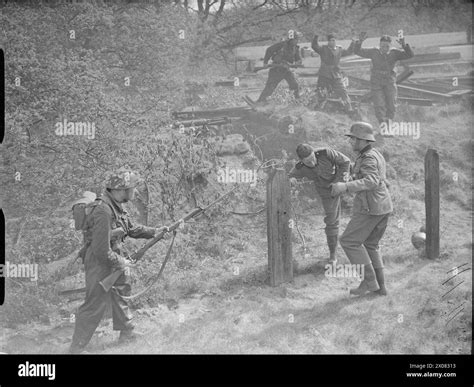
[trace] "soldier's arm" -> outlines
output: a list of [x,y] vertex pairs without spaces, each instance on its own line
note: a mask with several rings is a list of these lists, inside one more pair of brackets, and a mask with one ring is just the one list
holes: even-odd
[[[350,175],[350,159],[345,155],[338,151],[331,149],[326,149],[327,156],[334,165],[336,165],[336,175],[335,182],[342,182],[347,181]],[[344,179],[345,175],[347,177]]]
[[348,56],[353,54],[354,52],[354,50],[355,42],[353,41],[352,40],[348,48],[346,49],[342,49],[341,56],[342,57]]
[[403,47],[404,50],[401,50],[397,49],[396,52],[396,56],[397,60],[402,60],[412,58],[414,55],[414,53],[410,46],[407,44],[406,43]]
[[313,39],[311,46],[311,47],[316,53],[321,54],[321,52],[322,46],[319,45],[318,40],[318,36],[316,35]]
[[367,190],[372,190],[376,188],[380,183],[381,179],[377,166],[377,161],[375,157],[370,156],[366,156],[362,162],[359,173],[362,174],[362,178],[348,182],[346,184],[347,190],[350,192],[357,192]]
[[155,236],[156,228],[144,226],[144,225],[133,225],[129,217],[128,219],[128,224],[129,230],[128,235],[132,238],[139,238],[150,239],[154,237]]
[[367,58],[372,59],[374,48],[366,49],[362,48],[362,43],[359,39],[354,45],[354,53],[359,56]]
[[99,207],[94,210],[93,215],[92,237],[91,244],[92,253],[99,260],[103,262],[109,262],[114,267],[123,267],[126,259],[112,250],[110,246],[110,242],[112,234],[112,230],[110,229],[111,219],[111,212],[102,207]]
[[263,62],[266,65],[274,53],[281,49],[282,45],[283,47],[284,42],[279,42],[267,48],[265,54]]

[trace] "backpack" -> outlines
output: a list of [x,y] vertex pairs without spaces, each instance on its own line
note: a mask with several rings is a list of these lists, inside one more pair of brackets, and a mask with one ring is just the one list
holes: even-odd
[[[78,257],[82,258],[83,263],[84,262],[86,251],[90,244],[90,240],[86,237],[87,232],[91,226],[88,220],[93,211],[102,201],[101,197],[97,197],[95,193],[88,191],[84,191],[83,197],[72,203],[72,213],[75,230],[82,230],[84,238],[83,245],[78,254]],[[121,228],[113,230],[112,235],[113,237],[118,238],[123,236]],[[113,208],[109,206],[112,211],[114,219],[117,220],[118,216]],[[115,235],[113,231],[117,231]]]
[[84,238],[82,247],[79,251],[78,255],[76,259],[80,257],[84,264],[85,254],[90,243],[85,236],[89,226],[88,218],[91,213],[96,206],[101,202],[101,199],[97,197],[95,193],[88,191],[83,192],[83,197],[75,201],[72,205],[72,215],[74,223],[75,230],[81,230]]
[[85,191],[82,198],[74,202],[72,206],[72,215],[73,217],[75,230],[79,230],[86,231],[87,227],[87,218],[88,216],[99,202],[95,193],[89,191]]

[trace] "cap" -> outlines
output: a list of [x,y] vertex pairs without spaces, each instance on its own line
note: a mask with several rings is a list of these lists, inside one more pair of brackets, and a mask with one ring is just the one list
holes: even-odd
[[296,152],[297,156],[301,159],[303,159],[309,156],[313,152],[313,148],[308,144],[301,143],[303,144],[297,144]]

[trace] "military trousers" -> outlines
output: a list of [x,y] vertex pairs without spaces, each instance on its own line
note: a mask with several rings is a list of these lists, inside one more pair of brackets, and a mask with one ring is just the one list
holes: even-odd
[[125,274],[120,276],[110,291],[106,292],[102,287],[97,280],[96,273],[90,273],[89,277],[93,277],[93,281],[88,281],[88,274],[86,269],[86,298],[84,303],[80,306],[75,318],[75,328],[73,336],[73,343],[82,347],[86,346],[89,342],[103,317],[108,305],[112,306],[113,330],[125,330],[133,328],[132,320],[132,316],[127,303],[121,296],[129,296],[131,292],[131,286],[127,282]]
[[351,101],[346,89],[342,81],[342,78],[329,78],[322,76],[318,76],[317,89],[328,89],[334,91],[337,97],[341,98],[342,101],[345,106],[351,106]]
[[390,79],[385,79],[381,80],[371,81],[371,87],[372,99],[374,107],[375,115],[379,123],[386,121],[389,119],[393,120],[395,115],[396,107],[397,92],[397,88],[394,80]]
[[325,225],[325,232],[327,236],[337,236],[339,232],[339,224],[341,212],[341,200],[339,195],[335,197],[331,196],[331,190],[328,188],[319,188],[318,186],[317,191],[321,199],[323,208],[325,213],[324,221]]
[[340,239],[340,244],[352,264],[360,264],[364,265],[372,263],[374,269],[384,268],[383,261],[380,249],[379,242],[383,236],[388,223],[389,214],[379,215],[369,215],[357,213],[353,215]]
[[292,71],[288,68],[280,66],[270,68],[267,81],[265,87],[260,96],[258,100],[260,102],[265,101],[274,91],[278,85],[282,80],[286,80],[289,86],[290,90],[293,90],[295,94],[295,97],[299,98],[299,87],[294,75]]

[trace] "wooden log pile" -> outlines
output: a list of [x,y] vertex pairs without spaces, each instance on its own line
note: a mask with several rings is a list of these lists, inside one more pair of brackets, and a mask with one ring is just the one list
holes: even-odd
[[[418,78],[405,80],[398,83],[398,101],[411,104],[425,106],[429,106],[435,103],[444,103],[462,98],[473,98],[473,88],[472,86],[474,77],[470,75],[449,75],[447,76]],[[349,76],[350,85],[366,89],[349,89],[349,95],[353,98],[361,102],[367,102],[370,98],[370,82],[365,79]]]
[[[429,106],[435,103],[443,103],[462,98],[473,98],[473,77],[471,72],[467,74],[454,74],[440,76],[414,77],[397,80],[398,88],[398,101],[406,103],[425,106]],[[432,50],[427,47],[412,58],[398,62],[405,69],[399,76],[409,72],[418,74],[422,71],[440,70],[445,73],[449,70],[453,71],[458,66],[468,66],[472,71],[472,62],[462,60],[460,52],[441,52],[437,50]],[[354,72],[359,74],[367,68],[367,75],[369,76],[370,59],[358,58],[341,62],[341,67],[348,76],[349,80],[349,94],[356,100],[367,102],[371,97],[363,89],[370,89],[370,81],[354,76]]]

